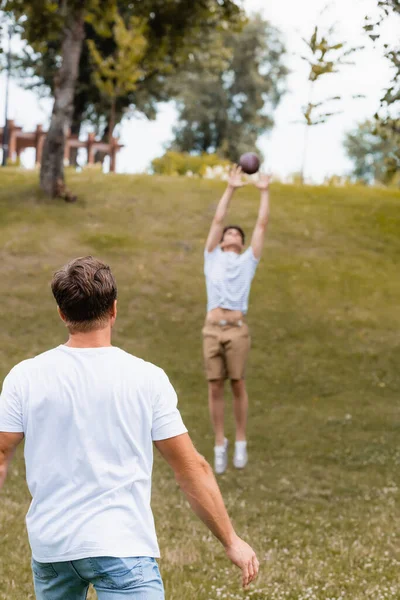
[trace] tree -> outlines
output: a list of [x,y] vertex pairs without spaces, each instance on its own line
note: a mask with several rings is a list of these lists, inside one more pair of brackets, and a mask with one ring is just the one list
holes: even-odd
[[139,80],[145,73],[144,69],[140,66],[146,53],[147,45],[145,34],[147,25],[144,20],[131,16],[128,28],[121,17],[117,12],[113,30],[116,47],[115,53],[104,58],[99,52],[93,40],[88,40],[89,48],[95,67],[93,74],[94,81],[100,92],[110,103],[110,112],[108,124],[108,130],[110,143],[113,135],[116,119],[116,102],[120,98],[135,90]]
[[309,82],[309,92],[308,103],[303,109],[303,114],[305,121],[303,160],[301,171],[301,175],[303,180],[306,167],[308,143],[308,136],[310,127],[325,123],[330,117],[340,113],[332,107],[343,98],[340,96],[329,97],[319,102],[314,102],[315,86],[324,75],[338,73],[341,65],[348,65],[354,62],[347,60],[349,56],[361,48],[359,47],[349,47],[347,43],[334,41],[332,37],[335,31],[334,27],[329,28],[326,33],[320,33],[320,27],[316,25],[310,38],[302,40],[306,46],[307,54],[299,57],[308,64],[309,70],[308,80]]
[[[147,42],[146,54],[144,60],[146,67],[144,75],[137,83],[135,90],[118,99],[116,105],[116,122],[131,108],[150,119],[156,118],[157,103],[169,100],[176,91],[177,86],[171,88],[171,75],[181,73],[191,67],[189,56],[203,44],[206,31],[224,27],[234,29],[240,27],[244,15],[232,1],[218,2],[214,0],[203,1],[196,4],[195,9],[189,0],[168,1],[154,0],[145,0],[130,2],[117,0],[117,10],[129,27],[129,19],[133,16],[147,20],[146,38]],[[83,44],[75,93],[73,114],[71,127],[73,133],[78,134],[82,124],[87,122],[95,126],[97,134],[101,136],[107,133],[108,127],[105,117],[109,109],[108,102],[102,93],[93,82],[93,60],[88,46],[92,40],[104,60],[116,52],[117,47],[111,26],[111,35],[98,34],[96,22],[85,21],[85,43]],[[58,67],[60,49],[57,40],[48,39],[46,44],[38,43],[37,36],[31,36],[30,44],[20,59],[19,72],[22,83],[28,88],[35,90],[41,95],[45,93],[52,93],[54,74]],[[200,9],[204,16],[200,18]]]
[[[96,25],[86,21],[84,25],[85,29],[85,41],[83,45],[79,65],[79,71],[75,89],[71,122],[71,131],[73,135],[79,136],[83,125],[89,125],[97,135],[106,141],[108,137],[108,125],[110,108],[107,96],[95,83],[96,74],[92,56],[89,48],[92,43],[104,61],[115,55],[118,50],[114,35],[113,23],[109,23],[109,31],[106,35],[97,33]],[[24,49],[18,58],[14,60],[16,75],[24,87],[36,93],[41,97],[53,95],[54,77],[58,67],[60,51],[58,41],[49,40],[47,44],[43,47],[36,42]],[[116,113],[115,118],[116,125],[131,106],[135,111],[141,113],[148,119],[155,119],[157,111],[157,103],[169,99],[166,90],[166,82],[158,79],[155,70],[151,73],[147,72],[126,95],[117,97],[115,109]],[[72,163],[76,165],[76,153],[72,149],[71,154]]]
[[92,27],[97,35],[110,41],[109,55],[115,51],[115,41],[109,31],[109,24],[118,9],[125,21],[127,14],[133,14],[139,19],[145,19],[148,24],[148,52],[144,60],[146,71],[146,78],[164,88],[168,70],[179,69],[185,63],[189,50],[194,48],[204,31],[215,28],[216,24],[240,20],[242,12],[233,0],[202,0],[194,3],[190,0],[114,0],[105,3],[99,0],[14,0],[2,0],[1,8],[13,11],[24,27],[24,37],[36,52],[43,54],[47,52],[46,46],[51,46],[53,53],[52,59],[56,69],[52,87],[55,99],[51,123],[44,150],[41,171],[41,186],[49,195],[55,195],[64,182],[63,157],[66,129],[70,125],[74,110],[74,97],[87,27]]
[[[378,6],[380,13],[379,18],[375,20],[368,16],[366,18],[366,24],[364,28],[373,42],[382,41],[382,33],[381,29],[388,19],[400,26],[400,0],[378,0]],[[400,45],[392,46],[384,41],[383,47],[386,58],[392,63],[394,72],[392,80],[383,97],[381,101],[385,106],[394,104],[400,101]]]
[[390,155],[386,158],[386,162],[389,173],[393,173],[393,177],[400,172],[400,45],[393,46],[383,40],[384,33],[382,29],[385,23],[390,19],[395,31],[395,26],[400,27],[400,0],[379,0],[378,5],[380,12],[378,20],[367,16],[364,29],[375,44],[383,42],[383,49],[385,57],[389,60],[393,68],[393,77],[381,98],[380,107],[374,116],[375,124],[375,135],[381,138],[386,144],[392,148]]
[[17,0],[4,1],[2,8],[13,12],[15,16],[22,24],[26,22],[25,32],[38,40],[38,44],[45,45],[47,40],[61,40],[60,65],[55,75],[53,84],[54,102],[50,126],[44,144],[40,176],[41,187],[48,195],[53,196],[65,193],[64,186],[64,172],[63,163],[66,133],[70,124],[73,108],[73,100],[84,34],[84,20],[90,17],[97,17],[100,21],[104,14],[113,8],[111,2],[107,4],[107,8],[102,11],[100,0],[88,0],[84,3],[77,0],[31,0],[27,1]]
[[398,141],[395,135],[389,137],[386,130],[384,135],[382,135],[382,130],[376,120],[368,120],[358,126],[356,130],[347,134],[344,144],[347,154],[353,162],[354,166],[352,174],[357,179],[369,184],[376,182],[382,183],[386,185],[394,181],[396,174],[396,166],[398,150]]
[[174,131],[175,137],[172,148],[179,151],[200,154],[204,152],[217,153],[223,158],[237,161],[240,154],[256,147],[257,138],[273,126],[273,110],[277,105],[284,90],[285,77],[288,72],[283,62],[285,50],[278,31],[259,15],[253,15],[240,32],[224,31],[214,33],[214,46],[218,35],[220,48],[218,61],[203,60],[201,53],[193,58],[191,72],[181,80],[181,90],[178,98],[179,122]]

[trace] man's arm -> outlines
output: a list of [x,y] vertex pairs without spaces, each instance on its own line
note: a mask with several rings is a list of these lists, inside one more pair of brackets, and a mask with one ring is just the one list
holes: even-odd
[[211,253],[217,246],[221,240],[224,224],[224,220],[227,214],[228,208],[234,192],[238,188],[242,187],[244,184],[242,181],[242,171],[240,167],[235,165],[232,169],[229,176],[227,189],[225,191],[219,203],[211,225],[210,231],[206,243],[206,250]]
[[193,510],[223,545],[229,559],[242,570],[242,579],[244,588],[255,579],[258,573],[259,565],[257,558],[251,547],[237,536],[228,515],[217,483],[211,468],[207,462],[195,449],[188,434],[185,434],[168,439],[154,442],[157,448],[173,470],[178,484],[186,496]]
[[255,258],[260,260],[262,252],[269,218],[269,189],[270,177],[265,175],[260,175],[259,181],[257,182],[256,186],[261,192],[261,199],[258,217],[252,236],[251,245]]
[[21,442],[24,437],[24,432],[18,433],[1,432],[0,430],[0,491],[3,486],[7,475],[8,467],[11,461],[13,455],[17,446]]

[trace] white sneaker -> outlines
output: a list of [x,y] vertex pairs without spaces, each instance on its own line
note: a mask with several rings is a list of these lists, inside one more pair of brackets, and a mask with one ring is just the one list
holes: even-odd
[[242,469],[246,466],[248,461],[247,446],[247,441],[236,441],[235,446],[235,450],[233,462],[234,466],[238,469]]
[[224,473],[227,467],[228,461],[228,441],[225,437],[224,444],[220,446],[214,446],[214,468],[216,474],[220,474]]

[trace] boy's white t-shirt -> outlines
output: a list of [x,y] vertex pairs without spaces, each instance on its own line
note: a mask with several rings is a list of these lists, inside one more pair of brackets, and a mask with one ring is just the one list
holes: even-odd
[[248,308],[248,303],[251,285],[259,260],[255,256],[251,246],[244,252],[241,255],[231,251],[223,251],[218,245],[213,251],[209,252],[205,248],[204,255],[204,273],[206,278],[207,298],[207,312],[219,307],[231,310],[240,311],[246,315]]
[[75,560],[92,556],[142,556],[159,557],[159,551],[150,503],[153,456],[153,441],[167,439],[187,432],[177,407],[177,395],[163,370],[116,347],[86,348],[72,348],[63,345],[25,361],[13,368],[4,381],[0,402],[0,432],[25,432],[25,458],[27,482],[32,498],[26,521],[33,558],[41,563]]

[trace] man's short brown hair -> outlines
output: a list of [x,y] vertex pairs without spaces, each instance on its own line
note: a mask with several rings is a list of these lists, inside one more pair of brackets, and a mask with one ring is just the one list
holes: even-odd
[[91,256],[78,258],[68,263],[54,274],[51,284],[51,288],[59,308],[65,317],[70,332],[86,332],[101,328],[105,325],[107,318],[117,297],[117,286],[109,266]]

